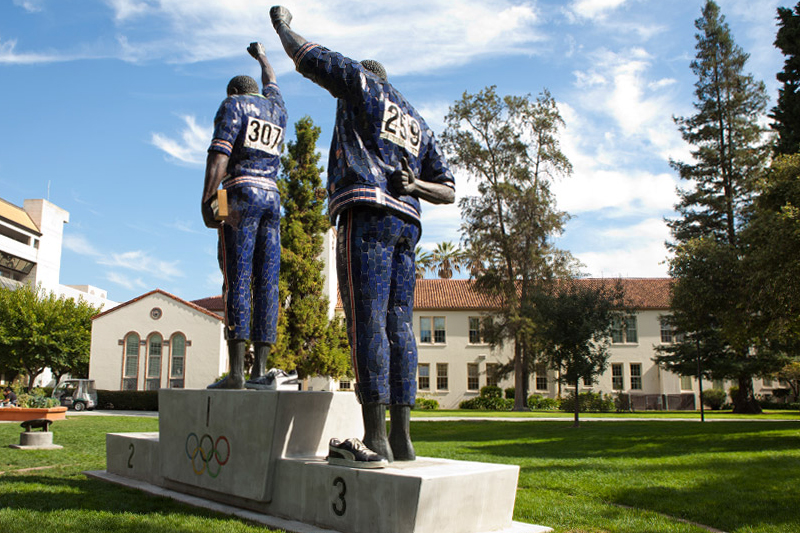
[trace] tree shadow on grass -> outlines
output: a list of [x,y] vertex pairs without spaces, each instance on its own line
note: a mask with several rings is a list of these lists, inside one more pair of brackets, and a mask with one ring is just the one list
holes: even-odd
[[[43,475],[0,475],[0,490],[3,494],[0,504],[0,515],[9,514],[21,531],[26,531],[18,521],[33,520],[38,528],[48,525],[57,526],[59,533],[93,531],[101,531],[132,531],[148,533],[194,532],[201,526],[214,528],[220,525],[218,521],[237,520],[205,509],[188,506],[164,497],[148,495],[137,490],[83,477],[80,473],[72,477],[55,477]],[[250,527],[243,523],[235,531],[249,531]],[[252,526],[252,531],[268,531],[261,527]],[[55,520],[54,524],[45,524],[49,520]]]

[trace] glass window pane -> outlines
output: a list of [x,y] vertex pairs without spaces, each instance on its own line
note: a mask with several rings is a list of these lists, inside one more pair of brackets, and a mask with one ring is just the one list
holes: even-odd
[[449,388],[448,375],[448,363],[437,363],[436,367],[437,369],[437,390],[446,390]]
[[432,339],[431,318],[429,317],[420,317],[420,343],[431,343]]
[[418,364],[418,388],[422,390],[426,390],[430,389],[430,368],[429,364],[425,363],[426,364]]
[[445,317],[434,317],[434,342],[439,343],[446,343],[445,330]]
[[150,337],[148,353],[148,366],[147,377],[149,378],[160,377],[161,368],[162,340],[160,335],[156,334]]
[[475,391],[479,389],[479,368],[478,364],[474,363],[468,363],[467,366],[468,373],[467,378],[467,390]]

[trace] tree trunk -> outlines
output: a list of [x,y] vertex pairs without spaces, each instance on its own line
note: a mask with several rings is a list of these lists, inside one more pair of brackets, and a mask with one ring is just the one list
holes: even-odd
[[515,352],[514,361],[515,369],[515,386],[514,411],[524,411],[526,408],[523,387],[523,382],[525,378],[525,375],[523,371],[523,364],[520,341],[515,340],[514,352]]
[[574,419],[573,428],[580,428],[579,415],[580,410],[579,393],[579,386],[580,378],[577,378],[575,384],[575,391],[574,414]]
[[734,404],[733,412],[739,414],[758,414],[762,413],[762,408],[756,400],[754,394],[753,384],[751,375],[738,377],[738,391],[736,396],[733,400]]

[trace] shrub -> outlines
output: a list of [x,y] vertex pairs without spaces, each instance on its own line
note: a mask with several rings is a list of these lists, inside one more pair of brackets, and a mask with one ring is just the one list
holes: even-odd
[[702,400],[704,404],[713,410],[720,410],[723,406],[725,402],[727,396],[724,390],[718,389],[711,389],[703,391],[702,396]]
[[764,409],[777,410],[800,410],[800,402],[777,402],[764,399],[758,401],[759,405]]
[[532,410],[558,410],[560,402],[558,398],[547,398],[537,394],[530,395],[527,400],[527,407]]
[[415,403],[414,409],[425,410],[434,410],[439,409],[439,405],[438,401],[434,399],[422,398],[416,398]]
[[490,397],[480,396],[468,400],[462,401],[459,405],[459,409],[508,411],[512,409],[514,403],[513,399],[509,399],[497,397]]
[[630,395],[620,392],[614,393],[614,400],[615,408],[616,412],[628,412],[632,411],[632,408],[630,400]]
[[510,399],[514,399],[515,397],[515,388],[511,387],[512,388],[507,388],[504,390],[505,398]]
[[22,393],[18,394],[17,403],[19,407],[28,408],[48,408],[60,406],[59,400],[46,396],[44,390],[37,388],[28,393]]
[[733,386],[728,389],[728,394],[731,400],[735,400],[735,399],[738,394],[738,390],[739,390],[738,386]]
[[[579,412],[610,412],[616,408],[613,398],[609,395],[603,395],[602,393],[588,392],[584,392],[579,395]],[[575,408],[575,395],[573,394],[562,400],[559,407],[561,411],[570,412],[574,412]]]
[[480,396],[486,398],[502,398],[502,389],[498,386],[492,385],[488,385],[480,388]]
[[120,391],[98,390],[98,407],[102,409],[129,410],[158,411],[158,391]]

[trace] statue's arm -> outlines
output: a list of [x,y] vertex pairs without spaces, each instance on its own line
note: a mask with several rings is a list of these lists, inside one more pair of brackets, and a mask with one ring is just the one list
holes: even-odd
[[270,10],[270,15],[273,26],[280,39],[284,49],[289,57],[294,58],[296,54],[303,45],[308,41],[289,28],[292,16],[288,9],[282,6],[273,6]]
[[277,80],[275,73],[270,63],[267,58],[265,50],[262,44],[258,42],[252,42],[247,49],[247,50],[253,58],[257,60],[261,68],[262,76],[262,87],[271,84],[275,84]]
[[219,222],[215,220],[211,206],[211,202],[219,186],[226,174],[229,156],[221,152],[212,149],[208,154],[206,164],[205,177],[201,208],[204,224],[209,228],[215,228],[219,227]]
[[401,194],[411,195],[434,204],[446,204],[453,203],[455,199],[455,192],[452,186],[447,184],[431,182],[416,178],[407,160],[403,157],[401,170],[396,171],[392,174],[391,178],[394,189]]

